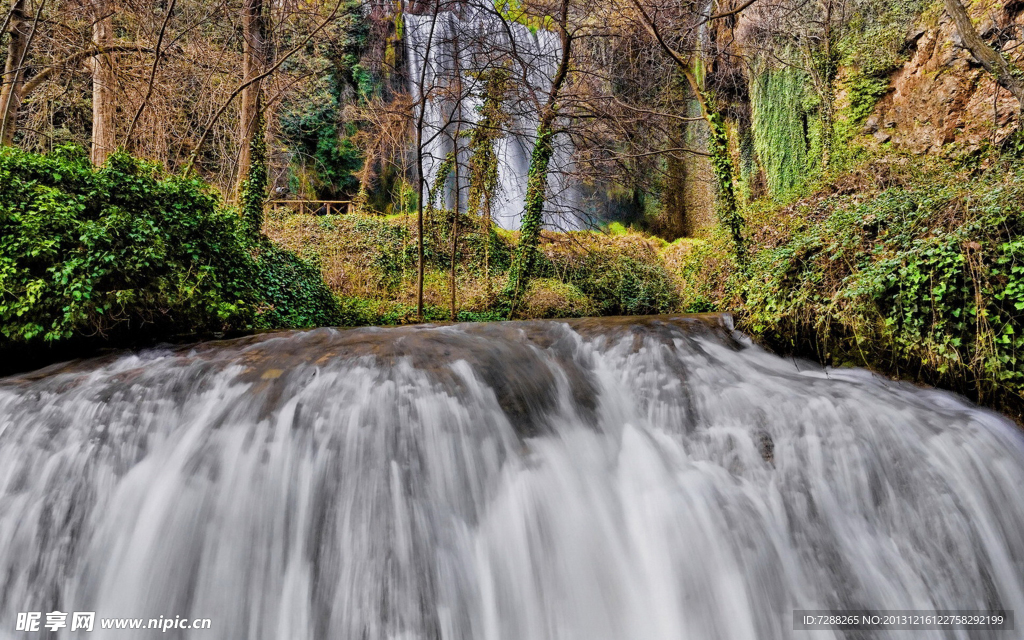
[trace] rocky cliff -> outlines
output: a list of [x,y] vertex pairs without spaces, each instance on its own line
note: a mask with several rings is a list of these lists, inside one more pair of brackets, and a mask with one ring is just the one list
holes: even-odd
[[[1016,125],[1017,102],[1006,90],[999,88],[990,74],[980,67],[964,47],[955,26],[939,4],[924,14],[907,35],[908,60],[891,77],[890,91],[879,102],[864,124],[865,142],[870,145],[890,144],[895,149],[917,153],[956,154],[976,150],[985,144],[1002,142]],[[969,7],[980,35],[989,43],[1016,61],[1024,55],[1024,19],[1024,1],[1005,2],[982,0]]]

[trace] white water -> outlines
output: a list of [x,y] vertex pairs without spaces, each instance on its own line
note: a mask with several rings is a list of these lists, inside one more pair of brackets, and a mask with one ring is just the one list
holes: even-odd
[[[188,632],[93,631],[82,638],[477,639],[681,640],[844,637],[827,631],[792,631],[793,609],[1024,609],[1024,441],[1014,425],[947,394],[889,382],[860,371],[824,371],[772,356],[697,322],[654,320],[630,325],[615,321],[511,323],[428,329],[313,331],[204,347],[195,353],[156,351],[0,383],[0,637],[44,637],[13,632],[17,611],[95,611],[99,616],[212,618],[213,630]],[[856,633],[857,638],[1015,638],[1014,633],[917,631]]]
[[[449,178],[440,206],[454,208],[456,187],[460,194],[460,210],[464,210],[469,188],[467,177],[469,157],[465,139],[458,138],[459,132],[466,134],[478,119],[477,109],[482,105],[480,73],[504,67],[510,75],[509,94],[503,106],[511,121],[496,145],[499,187],[492,203],[492,219],[504,228],[519,228],[523,211],[530,158],[536,137],[540,106],[546,100],[561,52],[559,37],[553,32],[541,29],[533,33],[525,25],[502,19],[489,0],[481,3],[469,2],[459,4],[459,11],[441,11],[436,15],[403,13],[409,92],[417,105],[424,91],[428,94],[424,118],[423,145],[426,186],[433,186],[440,165],[457,143],[460,179],[457,187],[453,176]],[[550,165],[545,220],[548,225],[560,229],[574,229],[582,226],[578,205],[579,193],[571,178],[572,150],[570,141],[563,135],[555,138],[555,153]]]

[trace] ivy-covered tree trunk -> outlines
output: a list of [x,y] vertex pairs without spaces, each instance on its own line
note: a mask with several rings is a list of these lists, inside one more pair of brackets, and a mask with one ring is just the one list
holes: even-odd
[[479,120],[472,130],[469,142],[469,191],[467,201],[467,215],[480,215],[481,230],[484,241],[484,273],[487,301],[491,302],[493,294],[490,275],[491,213],[492,202],[499,186],[498,163],[496,143],[511,120],[504,111],[502,105],[508,90],[509,71],[505,68],[497,68],[483,74],[484,87]]
[[[706,66],[700,51],[685,54],[675,49],[666,42],[659,30],[655,21],[638,0],[631,0],[642,19],[642,24],[659,45],[677,65],[689,84],[700,106],[702,116],[709,126],[710,130],[708,149],[718,189],[718,216],[721,223],[730,231],[739,263],[743,264],[746,258],[745,241],[742,235],[743,221],[735,195],[733,180],[735,172],[728,146],[728,137],[724,119],[718,109],[713,93],[707,89],[705,74]],[[708,20],[735,15],[754,3],[748,1],[737,9],[712,16]]]
[[716,181],[718,197],[718,216],[721,224],[728,229],[732,238],[738,261],[742,264],[746,256],[746,247],[743,235],[743,221],[735,194],[734,183],[735,172],[728,145],[728,137],[724,119],[716,107],[714,98],[709,92],[705,92],[702,98],[702,106],[710,131],[708,147],[712,166]]
[[546,199],[546,192],[548,168],[553,152],[553,135],[552,127],[554,118],[553,114],[544,118],[539,129],[537,139],[532,152],[528,175],[524,210],[521,222],[519,243],[510,269],[508,282],[504,291],[510,315],[525,288],[536,264],[540,232],[543,221],[543,210]]
[[507,283],[502,295],[509,317],[513,313],[521,295],[525,291],[536,263],[546,195],[548,169],[554,150],[555,125],[558,115],[558,102],[562,86],[567,78],[571,57],[572,37],[568,30],[568,18],[569,0],[562,0],[558,17],[555,22],[561,41],[561,57],[538,124],[537,137],[532,154],[528,174],[524,208],[521,224],[519,242],[514,256]]
[[[243,76],[246,81],[263,74],[268,64],[267,26],[263,0],[244,0],[242,8],[243,48]],[[240,101],[240,135],[241,143],[238,166],[238,181],[240,193],[242,181],[247,180],[251,164],[250,152],[256,139],[263,137],[262,110],[262,82],[257,80],[242,90]]]
[[709,127],[708,151],[716,181],[718,199],[717,210],[719,221],[730,232],[738,262],[744,264],[746,257],[746,247],[743,231],[744,224],[735,193],[734,182],[735,170],[729,150],[727,130],[724,119],[717,107],[717,102],[713,93],[705,88],[698,60],[694,70],[684,68],[684,73],[694,92],[700,105],[702,115]]
[[257,242],[261,233],[264,215],[264,210],[268,185],[268,173],[267,152],[265,136],[265,119],[261,113],[257,118],[255,130],[255,135],[251,138],[247,155],[249,159],[248,169],[240,189],[240,199],[241,211],[244,233],[251,242]]

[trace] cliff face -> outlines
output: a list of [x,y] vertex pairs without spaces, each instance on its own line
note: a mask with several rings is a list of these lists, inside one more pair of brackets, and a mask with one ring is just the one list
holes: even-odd
[[[835,145],[952,157],[1002,143],[1017,128],[1020,105],[970,54],[940,0],[918,3],[922,14],[902,14],[875,25],[893,32],[884,36],[884,52],[862,43],[857,46],[872,58],[848,60],[837,81]],[[784,199],[822,169],[822,103],[805,69],[779,64],[757,38],[767,30],[758,13],[754,12],[711,26],[711,41],[716,49],[708,78],[729,125],[737,191],[747,203],[765,194]],[[664,220],[658,232],[666,237],[701,236],[715,225],[715,189],[707,158],[695,155],[670,165]],[[964,0],[982,38],[1024,69],[1024,0]],[[704,122],[688,124],[682,145],[707,151]],[[878,76],[879,58],[892,73]]]
[[[907,46],[911,50],[910,59],[891,76],[891,90],[879,102],[865,123],[862,133],[870,137],[865,141],[870,145],[889,143],[896,149],[918,153],[960,153],[974,150],[986,143],[1000,143],[1016,125],[1017,102],[1006,90],[999,88],[991,75],[978,65],[963,46],[955,26],[944,11],[929,19],[927,15],[907,34]],[[1022,12],[1024,3],[984,0],[969,6],[980,34],[985,40],[1018,60],[1022,57]]]

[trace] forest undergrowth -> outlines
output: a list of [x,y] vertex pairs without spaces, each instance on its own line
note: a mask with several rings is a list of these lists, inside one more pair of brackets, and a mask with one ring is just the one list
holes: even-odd
[[732,259],[728,236],[723,231],[695,244],[672,264],[684,308],[735,312],[740,328],[777,352],[809,357],[830,365],[865,366],[894,376],[952,389],[1022,419],[1024,407],[1024,242],[1021,212],[1024,205],[1024,166],[1014,158],[992,152],[955,160],[889,154],[866,160],[842,174],[827,176],[781,205],[766,200],[752,204],[745,213],[749,258],[743,269]]

